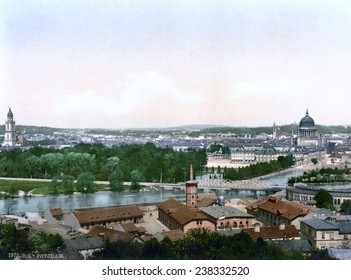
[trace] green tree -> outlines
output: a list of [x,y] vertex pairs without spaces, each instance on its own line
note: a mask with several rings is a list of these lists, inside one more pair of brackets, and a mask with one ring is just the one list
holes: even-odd
[[78,175],[77,180],[77,188],[79,192],[86,193],[90,193],[94,191],[95,183],[95,177],[91,172],[87,171],[88,172],[84,172]]
[[315,166],[318,162],[318,159],[316,158],[312,158],[311,161]]
[[67,175],[63,175],[62,178],[62,189],[64,193],[68,194],[72,194],[74,191],[74,184],[75,178],[73,176]]
[[140,190],[141,186],[140,188],[140,182],[142,178],[142,175],[139,170],[133,170],[130,175],[131,185],[131,189],[134,190]]
[[40,165],[42,169],[44,172],[44,178],[50,177],[55,175],[59,175],[62,171],[64,161],[64,157],[62,154],[58,153],[47,153],[49,154],[45,154],[40,157]]
[[59,189],[60,183],[57,177],[58,176],[53,176],[51,181],[50,188],[52,194],[57,194],[59,193]]
[[33,155],[27,158],[26,158],[24,163],[26,171],[30,178],[37,177],[39,176],[40,168],[40,160],[37,156]]
[[123,187],[124,182],[123,177],[124,176],[121,170],[117,169],[118,170],[113,171],[111,175],[110,175],[108,179],[110,183],[110,189],[113,191],[123,191],[124,189],[124,185]]
[[111,174],[116,168],[119,162],[119,158],[116,156],[108,158],[106,163],[107,164],[103,165],[102,170],[104,172],[107,174]]
[[347,215],[350,215],[351,213],[351,200],[344,200],[340,207],[340,212],[342,212]]
[[11,253],[15,253],[16,235],[17,230],[16,229],[15,225],[11,224],[0,224],[0,259],[7,259],[12,258],[8,255]]
[[320,189],[315,196],[316,206],[316,207],[320,208],[324,208],[332,210],[335,210],[335,208],[333,204],[333,198],[329,192],[323,189]]

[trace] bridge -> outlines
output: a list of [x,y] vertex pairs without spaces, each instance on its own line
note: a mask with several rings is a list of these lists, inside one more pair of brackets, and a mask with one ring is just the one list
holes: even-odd
[[[198,180],[198,188],[201,189],[225,190],[261,190],[263,191],[268,190],[272,190],[276,188],[276,186],[272,186],[268,181],[259,180],[255,179],[235,181],[218,179],[211,179],[209,180]],[[185,183],[174,184],[158,183],[152,183],[147,184],[147,185],[168,190],[174,189],[178,189],[185,190]]]
[[236,181],[226,180],[216,179],[214,180],[202,180],[198,182],[198,188],[201,189],[206,189],[227,190],[270,190],[276,188],[269,183],[270,182],[255,179],[245,180]]

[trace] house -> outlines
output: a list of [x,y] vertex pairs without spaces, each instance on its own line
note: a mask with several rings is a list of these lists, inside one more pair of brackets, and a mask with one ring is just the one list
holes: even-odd
[[88,237],[98,237],[102,238],[105,242],[112,244],[120,242],[128,243],[135,242],[143,242],[137,235],[130,233],[107,228],[99,226],[94,226],[87,234]]
[[196,208],[192,208],[174,199],[170,199],[163,202],[158,205],[158,217],[159,221],[163,223],[167,227],[171,230],[177,229],[181,229],[185,234],[189,229],[199,228],[203,228],[211,230],[215,230],[216,227],[214,222],[200,211]]
[[73,251],[79,252],[85,259],[96,251],[103,250],[101,249],[105,248],[105,244],[102,238],[98,237],[92,237],[90,238],[81,238],[69,240],[65,240],[63,241],[66,248],[67,249]]
[[305,219],[301,221],[301,238],[306,239],[309,241],[314,249],[340,248],[347,249],[351,249],[351,221],[350,216],[331,216],[324,219],[317,217],[309,219]]
[[62,209],[60,208],[52,208],[44,212],[44,219],[48,221],[48,223],[58,223],[58,221],[62,220],[64,216],[64,213]]
[[287,225],[294,225],[299,231],[300,227],[300,222],[302,218],[308,214],[310,210],[307,206],[302,204],[289,202],[285,202],[281,200],[276,197],[271,195],[266,201],[260,202],[256,204],[250,205],[246,207],[248,213],[254,215],[258,221],[270,226],[277,226],[283,223]]
[[300,235],[299,232],[294,225],[286,225],[282,223],[278,226],[262,226],[258,223],[257,223],[253,226],[255,227],[247,228],[243,229],[242,231],[247,233],[254,240],[258,240],[256,239],[261,238],[264,240],[270,240],[268,241],[277,240],[291,240],[300,239]]
[[207,207],[201,207],[200,210],[204,214],[215,223],[216,229],[235,228],[244,228],[251,227],[253,222],[254,218],[251,214],[248,214],[230,206],[211,206]]
[[141,236],[145,235],[146,231],[147,230],[143,227],[138,227],[133,223],[127,223],[125,224],[121,224],[121,226],[125,232],[127,232],[136,235]]
[[74,212],[65,217],[63,224],[70,226],[72,229],[83,228],[88,229],[96,225],[105,226],[105,227],[113,223],[137,223],[142,221],[144,215],[141,209],[137,206],[126,206],[122,207],[104,208],[84,211]]
[[180,229],[176,229],[174,230],[167,231],[159,233],[158,233],[153,236],[154,237],[159,241],[161,241],[165,239],[165,238],[169,238],[172,242],[175,242],[182,239],[184,236],[184,232]]

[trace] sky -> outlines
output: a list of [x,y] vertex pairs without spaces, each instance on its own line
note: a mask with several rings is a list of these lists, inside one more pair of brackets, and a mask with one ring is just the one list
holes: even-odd
[[8,107],[11,106],[17,124],[47,126],[65,128],[137,128],[166,127],[195,124],[209,124],[235,126],[266,126],[298,123],[307,110],[317,124],[330,125],[351,125],[350,107],[351,103],[351,1],[302,0],[286,1],[260,0],[194,1],[190,0],[168,1],[157,0],[121,1],[62,0],[58,1],[2,0],[0,4],[0,114],[5,122]]

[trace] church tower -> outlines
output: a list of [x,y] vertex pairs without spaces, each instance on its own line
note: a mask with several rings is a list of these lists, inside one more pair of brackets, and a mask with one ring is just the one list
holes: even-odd
[[273,124],[272,138],[275,140],[277,139],[277,128],[275,122]]
[[193,171],[193,166],[191,163],[190,168],[190,181],[186,182],[186,205],[190,208],[196,208],[197,206],[197,202],[198,198],[197,194],[198,182],[194,180]]
[[4,147],[5,146],[9,146],[14,147],[16,144],[16,137],[15,126],[15,122],[13,119],[13,114],[11,110],[11,108],[10,107],[7,116],[7,120],[5,124]]

